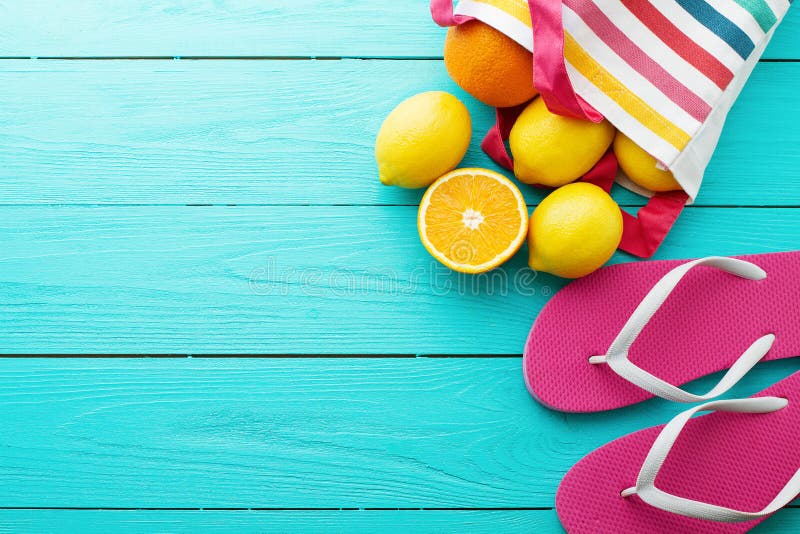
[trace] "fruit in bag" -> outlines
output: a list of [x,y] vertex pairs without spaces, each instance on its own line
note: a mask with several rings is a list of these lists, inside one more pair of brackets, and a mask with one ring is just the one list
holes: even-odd
[[508,107],[521,104],[533,98],[537,94],[533,84],[533,58],[529,51],[507,36],[483,22],[474,20],[458,26],[451,27],[447,33],[444,49],[444,62],[450,76],[460,87],[480,101],[492,107]]
[[561,116],[550,112],[542,98],[537,98],[525,108],[510,132],[509,143],[514,161],[514,172],[517,178],[524,183],[558,187],[573,182],[591,170],[607,151],[614,139],[615,129],[606,119],[598,123]]
[[620,167],[630,180],[641,187],[654,192],[678,191],[682,189],[680,185],[669,170],[663,170],[658,167],[658,161],[652,156],[621,132],[617,132],[613,145],[613,149]]

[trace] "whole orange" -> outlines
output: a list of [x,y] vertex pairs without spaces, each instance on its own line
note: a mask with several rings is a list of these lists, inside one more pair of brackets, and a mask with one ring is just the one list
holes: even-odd
[[515,41],[483,22],[475,20],[450,28],[447,33],[444,49],[444,61],[449,75],[464,90],[482,102],[493,107],[508,107],[523,103],[533,98],[537,93],[533,85],[533,62],[531,53]]

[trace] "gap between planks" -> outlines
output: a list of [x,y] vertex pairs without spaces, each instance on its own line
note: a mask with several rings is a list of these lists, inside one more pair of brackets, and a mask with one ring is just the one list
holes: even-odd
[[[318,508],[312,507],[59,507],[55,506],[49,507],[6,507],[0,506],[0,510],[71,510],[94,511],[277,511],[404,511],[451,511],[455,512],[494,511],[553,511],[553,507],[501,507],[493,508],[489,507],[467,508],[437,507],[325,507]],[[794,508],[794,506],[787,506],[787,508]]]
[[[150,60],[173,61],[185,60],[194,61],[235,60],[246,61],[328,61],[351,60],[376,61],[442,61],[444,56],[406,56],[402,57],[390,56],[284,56],[277,55],[273,56],[265,55],[263,56],[0,56],[0,60],[35,60],[98,61],[121,60]],[[758,62],[771,63],[791,63],[800,62],[800,59],[788,58],[763,58]]]
[[377,61],[442,61],[444,56],[406,56],[402,57],[382,56],[271,56],[264,56],[12,56],[0,57],[0,60],[46,60],[91,61],[127,60],[151,60],[174,61],[184,60],[193,61],[236,60],[247,61],[329,61],[352,60]]
[[[274,207],[278,208],[293,207],[418,207],[419,203],[298,203],[286,204],[264,203],[222,203],[196,204],[168,203],[164,204],[146,203],[4,203],[0,202],[0,208],[17,208],[24,207],[55,208],[64,207],[87,208],[102,208],[113,207],[117,208],[144,207],[177,207],[204,208],[237,207],[246,208],[255,207]],[[738,204],[716,204],[712,205],[689,205],[684,209],[735,209],[739,208],[756,209],[799,209],[800,205],[768,205],[762,204],[758,205]],[[620,202],[618,207],[631,209],[642,208],[643,204],[632,204],[625,202]],[[526,205],[530,209],[537,207],[538,203],[530,203]]]
[[401,354],[267,354],[244,353],[236,354],[148,354],[78,353],[45,354],[27,353],[7,354],[0,354],[0,359],[27,358],[76,359],[90,358],[95,359],[145,359],[149,358],[156,359],[283,359],[415,359],[420,358],[443,359],[485,359],[508,358],[521,358],[522,354]]

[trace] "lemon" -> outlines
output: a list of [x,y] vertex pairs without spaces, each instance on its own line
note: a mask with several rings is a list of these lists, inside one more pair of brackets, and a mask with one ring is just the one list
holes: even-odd
[[528,239],[529,249],[529,264],[532,269],[547,272],[565,278],[576,278],[584,276],[598,269],[611,257],[621,241],[623,222],[619,207],[607,193],[593,184],[579,182],[559,188],[546,197],[533,212],[530,219]]
[[514,173],[520,181],[530,184],[539,184],[551,187],[558,187],[574,181],[588,172],[603,156],[613,141],[615,129],[607,120],[597,123],[565,117],[551,113],[542,98],[537,98],[524,110],[511,130],[509,141],[512,154],[514,158]]
[[669,170],[662,170],[657,167],[657,160],[620,131],[618,132],[613,142],[614,152],[621,168],[631,181],[644,188],[654,192],[660,192],[673,191],[682,189]]
[[464,157],[470,142],[471,132],[471,120],[468,110],[460,100],[447,92],[426,92],[411,97],[398,105],[383,122],[376,141],[375,154],[381,182],[385,185],[394,185],[406,188],[425,188],[444,174],[454,169]]

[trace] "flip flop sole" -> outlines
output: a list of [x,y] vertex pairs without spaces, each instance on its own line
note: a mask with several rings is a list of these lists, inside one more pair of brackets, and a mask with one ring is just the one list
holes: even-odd
[[[796,373],[756,395],[788,398],[789,404],[779,411],[766,414],[747,414],[716,412],[691,419],[683,430],[656,478],[656,487],[671,494],[735,509],[755,511],[763,508],[775,497],[800,466],[800,453],[797,446],[800,441],[800,373]],[[564,528],[572,534],[701,532],[714,534],[746,532],[765,519],[736,523],[722,523],[685,517],[654,508],[634,496],[623,498],[619,492],[634,485],[643,462],[663,425],[633,433],[618,439],[596,450],[577,463],[562,480],[556,495],[556,510]]]
[[[629,351],[631,361],[658,377],[676,386],[728,368],[758,337],[771,333],[776,334],[776,341],[764,361],[800,355],[800,251],[738,257],[764,268],[767,279],[756,281],[743,279],[707,266],[700,266],[689,272],[644,329]],[[689,260],[632,263],[610,266],[569,284],[556,294],[541,311],[531,330],[524,349],[523,368],[526,385],[533,396],[550,408],[570,412],[593,412],[618,408],[649,399],[652,395],[620,377],[605,364],[593,365],[588,360],[590,356],[604,354],[634,310],[656,282],[673,268]]]

